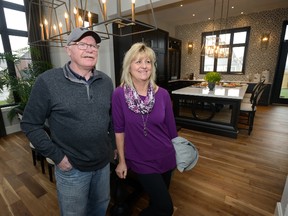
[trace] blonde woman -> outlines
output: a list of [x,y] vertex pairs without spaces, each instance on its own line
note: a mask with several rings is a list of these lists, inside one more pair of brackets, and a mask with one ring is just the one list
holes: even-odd
[[115,89],[112,98],[112,115],[116,139],[117,148],[119,156],[119,163],[115,171],[120,178],[125,179],[129,169],[136,173],[140,182],[150,199],[149,206],[140,213],[141,216],[154,216],[158,215],[169,216],[173,215],[173,205],[171,197],[168,190],[172,172],[176,166],[175,152],[171,140],[178,136],[169,93],[164,89],[155,84],[156,70],[156,57],[154,51],[143,43],[135,43],[127,52],[123,61],[123,68],[121,80],[121,85]]

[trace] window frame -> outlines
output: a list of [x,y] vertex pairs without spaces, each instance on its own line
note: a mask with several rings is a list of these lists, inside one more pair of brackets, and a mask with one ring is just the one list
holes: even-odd
[[[250,33],[251,27],[249,26],[250,27],[245,27],[229,29],[215,31],[207,32],[203,32],[202,35],[201,40],[202,38],[201,45],[202,48],[205,44],[204,43],[207,36],[211,36],[214,35],[218,38],[220,34],[225,34],[230,33],[230,43],[227,45],[221,45],[221,47],[228,47],[229,49],[229,53],[227,67],[227,71],[217,71],[218,60],[217,56],[214,56],[214,60],[213,71],[216,71],[222,73],[220,74],[239,75],[245,75],[245,68],[246,62],[249,43]],[[244,50],[243,61],[242,70],[238,72],[231,72],[232,50],[233,48],[238,47],[243,47],[244,45]],[[242,31],[247,31],[246,39],[245,43],[243,43],[233,44],[234,35],[235,33],[244,32]],[[204,63],[205,57],[203,53],[203,50],[201,50],[200,63],[200,74],[205,74],[211,71],[204,71]]]
[[[3,20],[0,24],[0,33],[1,35],[4,52],[5,53],[12,53],[12,48],[11,48],[9,36],[29,37],[28,36],[28,31],[19,30],[15,29],[10,29],[7,27],[5,14],[4,13],[4,8],[10,9],[18,11],[23,12],[26,14],[25,2],[24,0],[24,5],[21,5],[3,0],[4,1],[0,1],[0,20]],[[10,75],[16,77],[16,73],[15,64],[11,61],[6,61],[8,70]],[[5,107],[12,106],[18,103],[20,100],[18,96],[15,92],[13,92],[14,102],[16,103],[1,105],[0,107]]]

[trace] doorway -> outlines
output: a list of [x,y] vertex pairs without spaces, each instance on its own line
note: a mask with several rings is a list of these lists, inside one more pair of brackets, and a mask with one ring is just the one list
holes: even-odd
[[281,40],[280,47],[280,52],[278,63],[276,70],[275,77],[273,85],[272,98],[271,97],[272,103],[287,104],[288,104],[288,21],[285,21],[283,24]]

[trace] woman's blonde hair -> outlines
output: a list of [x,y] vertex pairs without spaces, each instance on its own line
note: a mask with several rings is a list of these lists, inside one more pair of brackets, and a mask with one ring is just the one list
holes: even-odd
[[150,77],[149,79],[154,89],[156,86],[156,82],[155,84],[156,76],[156,56],[154,51],[144,43],[140,42],[137,43],[133,44],[130,49],[126,52],[123,62],[122,72],[121,79],[121,86],[123,86],[123,84],[127,84],[128,86],[133,87],[133,84],[131,75],[130,70],[131,62],[140,56],[144,56],[150,59],[150,60],[152,64],[152,69],[151,67],[152,72]]

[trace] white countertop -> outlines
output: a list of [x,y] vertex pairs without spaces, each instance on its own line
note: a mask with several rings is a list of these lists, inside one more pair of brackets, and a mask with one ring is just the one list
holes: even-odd
[[[248,81],[240,80],[236,81],[228,80],[221,80],[220,82],[224,83],[223,82],[229,83],[233,82],[234,83],[252,84],[256,84],[259,82]],[[194,80],[188,79],[177,79],[173,80],[169,80],[168,83],[178,82],[185,81],[203,82],[205,82],[205,80],[203,79],[192,79]],[[265,84],[273,84],[270,82],[265,82]]]
[[208,87],[195,87],[191,86],[172,91],[172,94],[190,95],[197,96],[214,97],[221,98],[225,98],[238,99],[242,100],[247,89],[248,85],[244,85],[241,87],[232,87],[234,88],[228,87],[216,86],[214,90],[215,91],[209,91]]

